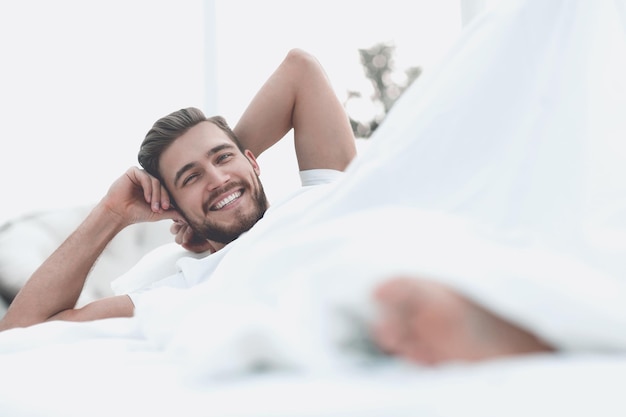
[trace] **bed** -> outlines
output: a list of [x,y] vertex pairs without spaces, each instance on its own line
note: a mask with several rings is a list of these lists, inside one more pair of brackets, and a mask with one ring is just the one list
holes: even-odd
[[[367,147],[337,184],[307,194],[306,217],[295,211],[264,221],[235,241],[210,279],[186,291],[164,287],[145,293],[134,317],[81,323],[52,322],[0,333],[0,415],[13,416],[151,415],[220,416],[453,416],[624,416],[626,412],[622,391],[626,378],[626,184],[626,148],[622,145],[626,132],[626,47],[624,2],[615,0],[504,2],[475,21],[439,66],[424,74],[400,99]],[[557,352],[502,358],[477,363],[450,362],[434,367],[421,366],[381,353],[370,340],[369,325],[377,313],[370,292],[388,277],[398,275],[425,276],[448,285],[498,315],[536,334],[557,348]],[[157,280],[153,251],[117,281],[118,289],[134,283],[148,271]],[[178,259],[177,268],[203,268],[200,260],[188,258],[170,243],[157,249]]]

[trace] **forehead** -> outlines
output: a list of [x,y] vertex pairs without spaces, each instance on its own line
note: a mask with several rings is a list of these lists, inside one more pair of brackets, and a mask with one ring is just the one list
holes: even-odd
[[215,147],[225,143],[235,146],[235,144],[224,131],[214,124],[207,121],[203,121],[194,126],[182,135],[173,141],[161,155],[159,163],[160,172],[163,178],[168,182],[173,181],[173,177],[177,171],[186,165],[198,162],[207,155],[207,152]]

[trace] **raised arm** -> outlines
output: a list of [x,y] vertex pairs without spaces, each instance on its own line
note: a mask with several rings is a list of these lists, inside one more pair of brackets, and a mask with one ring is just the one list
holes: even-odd
[[134,309],[131,299],[126,296],[111,297],[96,301],[80,309],[74,308],[89,272],[104,249],[117,233],[130,224],[146,221],[153,221],[181,216],[176,212],[169,209],[169,198],[158,181],[134,166],[118,179],[110,188],[106,195],[81,224],[66,240],[34,273],[17,295],[6,314],[0,322],[0,330],[16,327],[23,327],[54,319],[81,321],[112,317],[132,316]]
[[252,100],[234,129],[242,144],[257,156],[273,145],[293,128],[296,153],[300,170],[323,168],[340,170],[344,170],[356,154],[355,142],[347,114],[338,99],[324,70],[315,57],[299,49],[294,49],[289,52],[284,60],[264,84]]

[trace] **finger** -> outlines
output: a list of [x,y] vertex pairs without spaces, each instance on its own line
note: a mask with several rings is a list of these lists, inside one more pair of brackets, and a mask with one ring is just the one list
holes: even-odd
[[154,202],[153,197],[154,182],[153,181],[154,177],[149,174],[143,170],[136,167],[131,167],[127,173],[132,182],[137,186],[141,188],[144,198],[145,202],[152,207],[154,212],[158,212],[158,209],[155,211],[152,203]]
[[191,227],[187,226],[185,226],[183,233],[183,240],[182,238],[184,244],[191,242],[194,236],[194,231]]
[[178,234],[178,233],[182,227],[182,225],[180,222],[174,221],[170,227],[170,233],[174,235]]
[[177,244],[183,245],[185,241],[185,234],[188,229],[188,225],[184,223],[178,223],[178,226],[175,235],[175,240]]
[[161,213],[161,208],[168,209],[170,205],[169,196],[166,191],[164,196],[162,196],[162,192],[166,190],[161,184],[159,180],[145,171],[136,167],[131,167],[129,173],[132,181],[138,186],[142,188],[145,201],[150,205],[153,212],[157,213]]
[[206,252],[213,253],[217,252],[215,248],[208,240],[198,237],[198,235],[194,234],[194,237],[188,242],[182,245],[181,246],[187,250],[196,253],[204,253]]
[[153,212],[161,212],[161,185],[158,179],[154,178],[155,177],[150,176],[149,181],[150,179],[150,188],[151,194],[150,198],[151,206]]
[[190,227],[185,223],[179,223],[179,226],[177,231],[175,234],[175,240],[177,244],[184,245],[187,241],[188,237],[187,236],[190,232]]
[[169,194],[164,186],[159,182],[161,198],[160,200],[161,202],[161,207],[165,210],[169,210],[172,206],[171,207],[171,202]]

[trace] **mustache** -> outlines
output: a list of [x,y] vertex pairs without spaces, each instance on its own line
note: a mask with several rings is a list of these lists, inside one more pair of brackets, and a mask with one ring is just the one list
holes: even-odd
[[209,211],[212,204],[215,199],[222,194],[227,193],[236,189],[245,188],[245,184],[240,181],[232,183],[220,187],[210,192],[205,200],[203,204],[203,210],[206,214]]

